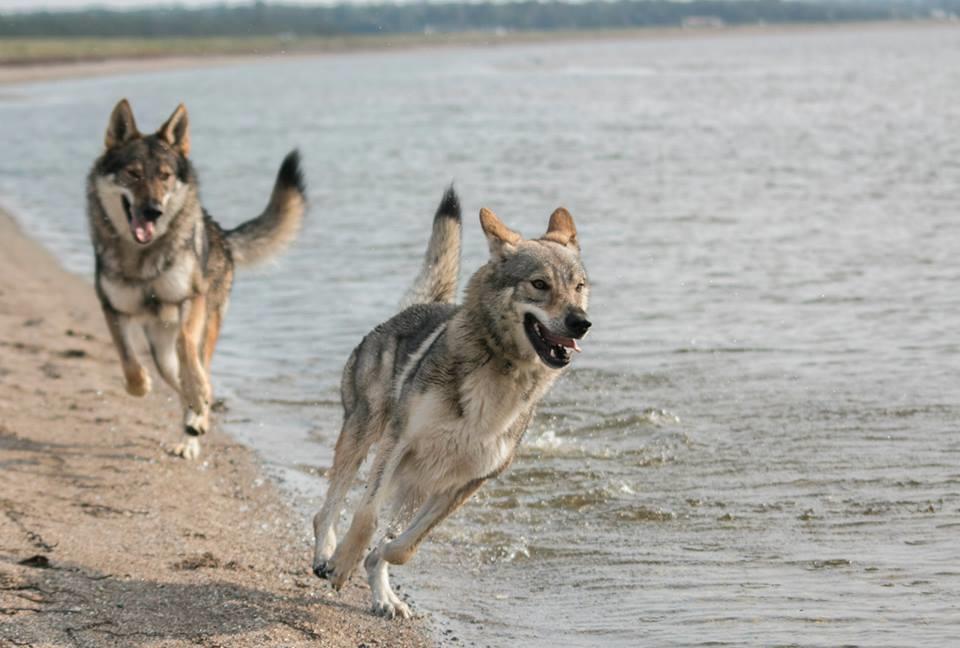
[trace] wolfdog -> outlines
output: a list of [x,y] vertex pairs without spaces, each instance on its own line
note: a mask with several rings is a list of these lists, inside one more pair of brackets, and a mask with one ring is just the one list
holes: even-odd
[[95,162],[87,180],[88,221],[95,253],[95,287],[112,339],[119,353],[128,394],[141,397],[151,390],[151,381],[135,350],[134,330],[143,329],[158,373],[181,397],[185,438],[173,451],[189,460],[199,456],[199,437],[208,430],[212,395],[208,371],[227,306],[235,266],[265,260],[283,249],[297,235],[305,209],[305,186],[296,150],[283,159],[267,208],[257,217],[231,230],[223,230],[201,206],[197,176],[189,159],[190,143],[187,112],[182,103],[155,134],[141,135],[128,102],[124,98],[111,113],[105,139],[105,150]]
[[[491,210],[481,209],[480,222],[489,244],[490,260],[470,278],[463,305],[453,305],[459,270],[461,225],[459,201],[451,186],[437,209],[422,271],[403,303],[409,307],[368,334],[349,356],[340,384],[345,419],[336,445],[327,498],[313,522],[316,539],[313,572],[339,590],[357,566],[375,533],[381,508],[388,506],[392,521],[406,520],[406,529],[396,537],[389,530],[364,560],[376,615],[408,617],[411,609],[390,589],[387,564],[402,565],[411,559],[428,532],[467,500],[486,481],[507,469],[537,404],[571,360],[571,354],[592,324],[587,318],[588,282],[572,217],[563,207],[552,213],[546,233],[540,239],[526,240],[505,226]],[[345,537],[338,544],[335,527],[344,499],[372,444],[378,444],[365,491]]]

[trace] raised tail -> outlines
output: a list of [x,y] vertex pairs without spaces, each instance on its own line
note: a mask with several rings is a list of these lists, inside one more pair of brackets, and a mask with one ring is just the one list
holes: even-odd
[[459,199],[452,185],[445,192],[434,216],[432,231],[420,273],[400,304],[402,309],[416,304],[439,303],[451,303],[455,300],[459,274],[461,242],[461,211]]
[[280,167],[270,199],[265,210],[258,216],[225,233],[234,261],[239,265],[251,265],[267,260],[280,252],[296,237],[301,225],[306,206],[305,182],[301,168],[299,152],[294,150],[285,157]]

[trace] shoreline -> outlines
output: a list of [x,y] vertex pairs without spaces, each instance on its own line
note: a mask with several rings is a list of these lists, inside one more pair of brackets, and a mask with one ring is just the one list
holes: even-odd
[[367,586],[357,575],[339,595],[310,574],[308,528],[265,473],[254,451],[232,439],[217,426],[205,437],[204,453],[197,462],[185,462],[167,452],[179,436],[179,409],[172,391],[163,386],[141,400],[125,394],[119,367],[90,283],[61,269],[55,257],[21,232],[12,217],[0,209],[0,603],[0,645],[115,645],[119,643],[162,642],[164,646],[219,645],[430,646],[425,621],[385,621],[369,612]]
[[172,56],[153,51],[136,56],[121,54],[78,58],[74,60],[54,59],[30,59],[0,62],[0,86],[82,78],[230,65],[247,62],[257,63],[292,58],[299,59],[341,54],[452,48],[495,47],[548,43],[686,39],[797,34],[842,30],[859,31],[873,31],[887,29],[925,29],[957,27],[957,23],[939,20],[891,20],[864,22],[753,24],[703,28],[667,27],[569,31],[467,32],[452,34],[406,34],[375,36],[332,37],[290,47],[256,51],[216,52]]

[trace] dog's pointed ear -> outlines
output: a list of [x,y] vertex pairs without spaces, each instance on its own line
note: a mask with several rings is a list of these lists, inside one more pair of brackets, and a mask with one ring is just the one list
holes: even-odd
[[105,136],[105,144],[108,149],[140,136],[131,107],[127,99],[121,99],[113,110],[111,114]]
[[189,156],[190,146],[189,125],[187,111],[183,103],[181,103],[166,122],[161,126],[157,133],[158,137],[169,144],[178,152],[185,157]]
[[548,228],[542,239],[552,241],[573,249],[579,252],[580,248],[577,236],[576,228],[572,217],[568,211],[563,207],[558,207],[553,213],[550,218]]
[[490,210],[483,207],[480,211],[480,222],[487,239],[492,257],[503,258],[515,251],[516,247],[522,239],[519,234],[511,230]]

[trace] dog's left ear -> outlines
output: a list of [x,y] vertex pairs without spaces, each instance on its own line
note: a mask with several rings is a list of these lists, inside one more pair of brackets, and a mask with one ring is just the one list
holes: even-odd
[[562,207],[558,207],[553,213],[550,218],[548,228],[542,239],[552,241],[573,249],[579,252],[580,248],[577,236],[576,228],[572,217],[568,211]]
[[190,142],[188,118],[187,111],[184,105],[181,103],[166,122],[161,126],[157,133],[158,136],[186,158],[189,154],[190,148]]

